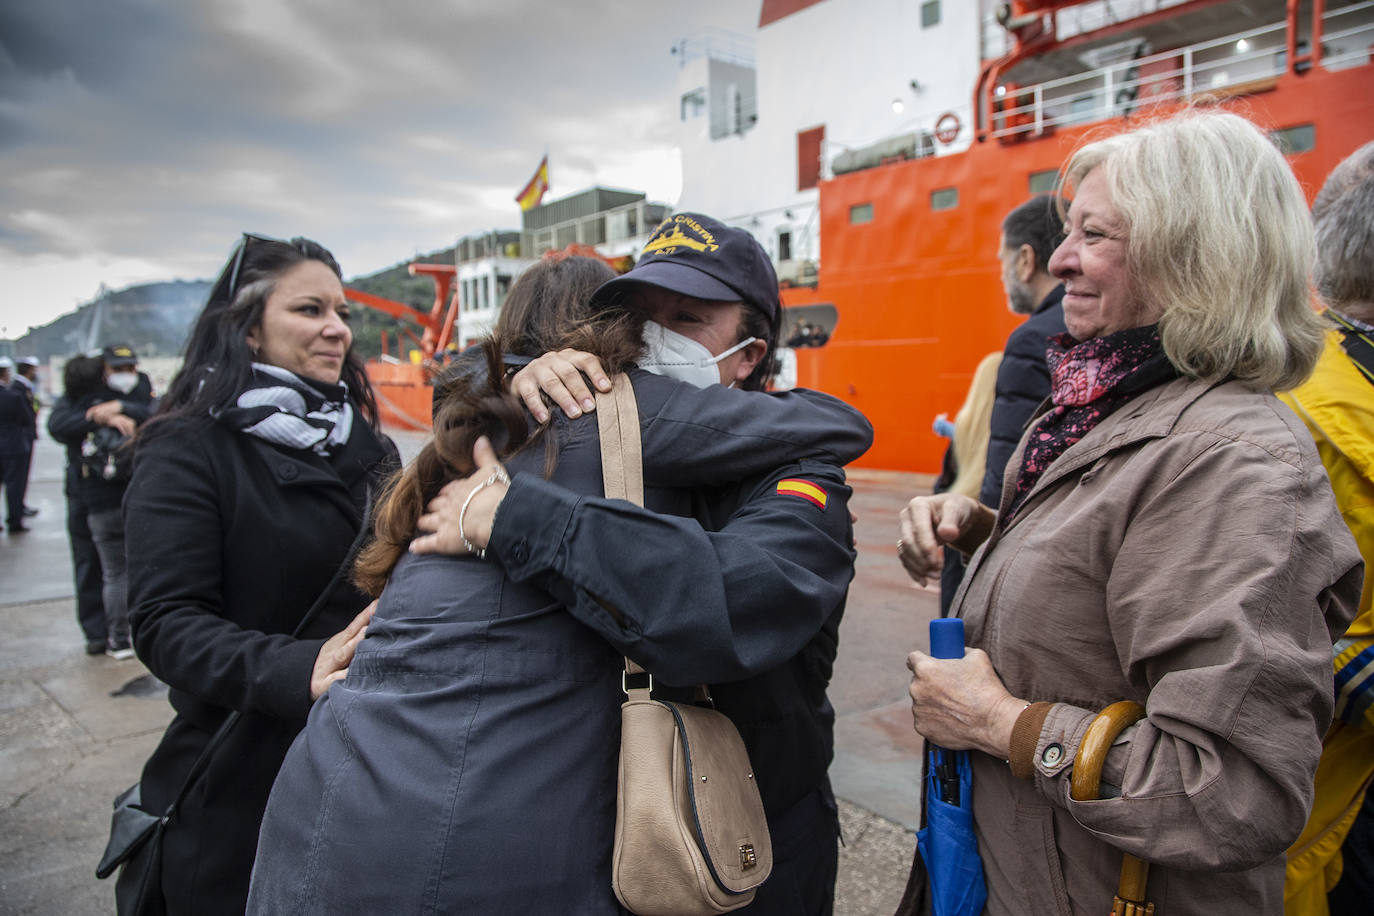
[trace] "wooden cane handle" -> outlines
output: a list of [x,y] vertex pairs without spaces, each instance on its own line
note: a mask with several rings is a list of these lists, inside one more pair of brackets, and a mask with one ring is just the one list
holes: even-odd
[[[1070,781],[1071,799],[1078,801],[1090,801],[1099,797],[1102,770],[1112,744],[1122,731],[1145,716],[1145,708],[1140,704],[1130,701],[1120,701],[1104,708],[1090,724],[1084,735],[1077,753]],[[1153,916],[1154,904],[1143,901],[1149,864],[1127,853],[1123,855],[1123,860],[1118,892],[1113,905],[1113,916]]]
[[1146,710],[1141,704],[1131,701],[1119,701],[1104,708],[1090,724],[1084,735],[1076,755],[1070,782],[1071,798],[1076,801],[1089,801],[1098,799],[1102,772],[1109,751],[1114,741],[1123,730],[1145,716]]

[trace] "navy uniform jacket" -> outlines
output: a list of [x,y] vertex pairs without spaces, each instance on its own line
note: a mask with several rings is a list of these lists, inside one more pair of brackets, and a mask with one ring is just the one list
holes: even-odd
[[[838,643],[838,630],[855,558],[847,504],[850,493],[841,466],[862,454],[871,443],[871,426],[858,415],[853,450],[781,465],[734,483],[695,491],[689,517],[668,517],[611,500],[583,497],[536,478],[517,478],[500,506],[489,549],[516,582],[534,582],[564,602],[573,614],[668,685],[709,684],[717,707],[735,722],[749,751],[770,823],[776,826],[791,806],[823,786],[833,751],[833,710],[826,695]],[[823,506],[798,495],[789,480],[818,487]],[[626,621],[622,628],[602,606],[602,601],[617,607]],[[803,838],[803,842],[834,842],[833,820],[828,835]],[[803,428],[778,433],[800,437],[811,421],[803,419]],[[698,414],[698,421],[709,431],[710,414]],[[781,830],[774,846],[788,841]]]
[[31,407],[26,393],[7,386],[0,386],[0,454],[19,455],[26,453],[32,440],[29,432],[31,421]]
[[[582,497],[534,478],[516,480],[501,505],[490,548],[515,581],[535,581],[565,602],[572,613],[665,684],[683,686],[708,683],[717,705],[740,729],[756,771],[767,813],[777,816],[823,782],[833,752],[833,712],[825,694],[837,648],[837,632],[854,563],[843,471],[832,463],[805,461],[750,478],[696,501],[697,518],[676,518],[627,507],[622,502]],[[778,482],[791,479],[810,481],[827,492],[824,509],[796,496],[778,494]],[[622,628],[600,604],[601,599],[620,610],[626,621]]]
[[[623,644],[603,610],[588,627],[581,599],[524,575],[554,542],[638,559],[632,591],[646,596],[647,613],[623,603],[632,626],[645,632],[634,648],[684,641],[672,665],[658,665],[654,653],[639,653],[652,670],[675,682],[785,667],[835,614],[853,567],[841,472],[811,467],[831,491],[826,510],[796,496],[760,495],[756,517],[787,523],[796,545],[818,538],[835,545],[816,556],[821,578],[767,554],[762,531],[738,531],[719,542],[734,559],[729,580],[740,587],[736,566],[795,580],[766,609],[726,603],[719,574],[692,566],[700,549],[713,553],[700,524],[585,495],[603,492],[596,416],[570,420],[555,411],[556,485],[543,481],[544,449],[538,445],[506,460],[514,482],[498,513],[497,528],[519,528],[534,536],[488,550],[487,558],[405,555],[395,569],[347,675],[314,708],[282,767],[264,817],[248,913],[501,913],[618,914],[610,880]],[[692,490],[734,477],[756,476],[800,454],[847,462],[868,448],[872,429],[856,410],[814,391],[774,395],[689,386],[636,370],[631,376],[640,406],[647,506],[666,513],[692,510]],[[812,697],[789,689],[787,703],[746,716],[739,702],[731,709],[746,730],[767,718],[784,730],[802,731],[825,687],[821,679]],[[599,539],[603,512],[631,523],[609,541]],[[776,618],[810,616],[809,633]],[[732,608],[739,633],[722,633]],[[828,761],[828,742],[808,754]]]
[[1062,302],[1064,288],[1061,284],[1042,300],[1032,315],[1009,335],[996,379],[994,404],[991,417],[991,434],[987,451],[985,474],[979,496],[982,503],[996,510],[1000,504],[1005,469],[1031,418],[1050,393],[1050,381],[1045,355],[1049,338],[1065,331]]
[[36,439],[36,404],[33,392],[17,375],[0,396],[0,429],[0,451],[9,454],[28,453]]

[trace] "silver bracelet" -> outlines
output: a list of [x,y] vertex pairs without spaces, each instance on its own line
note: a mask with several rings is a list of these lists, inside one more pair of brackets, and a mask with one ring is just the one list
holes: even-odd
[[498,467],[487,479],[470,491],[461,506],[458,521],[458,532],[461,540],[468,553],[474,555],[481,560],[485,558],[486,548],[478,548],[468,539],[464,531],[465,515],[474,496],[480,491],[499,482],[509,487],[512,481],[504,470]]

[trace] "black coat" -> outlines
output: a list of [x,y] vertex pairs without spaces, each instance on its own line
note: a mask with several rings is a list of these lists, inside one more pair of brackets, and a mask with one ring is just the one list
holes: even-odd
[[996,378],[995,397],[991,418],[991,432],[986,459],[985,474],[980,492],[980,501],[994,509],[999,507],[1005,469],[1029,421],[1039,406],[1050,395],[1050,380],[1045,356],[1049,338],[1065,331],[1062,302],[1063,288],[1062,283],[1042,300],[1033,314],[1009,335]]
[[218,424],[180,420],[139,442],[125,506],[130,608],[135,650],[152,673],[170,685],[170,700],[177,714],[142,772],[143,806],[159,811],[172,801],[197,756],[231,708],[244,714],[167,828],[161,873],[170,913],[243,913],[263,808],[280,763],[311,707],[309,684],[314,662],[325,639],[343,628],[369,601],[344,580],[296,639],[290,635],[341,565],[361,525],[366,495],[396,463],[394,445],[378,436],[358,417],[348,444],[328,460],[306,451],[281,448]]
[[103,385],[98,391],[74,401],[65,396],[58,399],[48,416],[47,429],[51,437],[66,447],[67,467],[64,491],[70,495],[74,493],[93,511],[119,508],[127,482],[114,483],[82,478],[81,471],[82,456],[81,448],[87,434],[98,429],[100,425],[86,418],[86,412],[90,407],[112,400],[121,401],[121,412],[132,419],[140,426],[150,418],[155,408],[151,392],[151,385],[145,373],[139,373],[139,384],[128,394],[121,394]]
[[17,377],[7,386],[0,386],[0,454],[18,455],[27,453],[32,447],[36,437],[36,417],[32,393]]

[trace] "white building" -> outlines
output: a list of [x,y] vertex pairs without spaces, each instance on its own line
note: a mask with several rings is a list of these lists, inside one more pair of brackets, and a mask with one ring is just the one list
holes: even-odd
[[590,246],[607,258],[638,254],[649,234],[672,209],[666,204],[649,202],[643,192],[596,187],[538,205],[523,213],[522,230],[497,230],[466,236],[458,242],[455,255],[460,309],[452,337],[461,347],[490,333],[514,279],[547,251],[564,249],[573,244]]
[[[971,138],[971,95],[980,65],[980,9],[992,4],[957,0],[763,0],[758,31],[752,38],[715,31],[694,35],[677,46],[683,182],[680,209],[701,211],[752,231],[777,263],[781,280],[804,283],[820,256],[817,184],[839,162],[840,169],[870,157],[940,155],[966,148]],[[940,124],[948,142],[936,139],[936,124]]]

